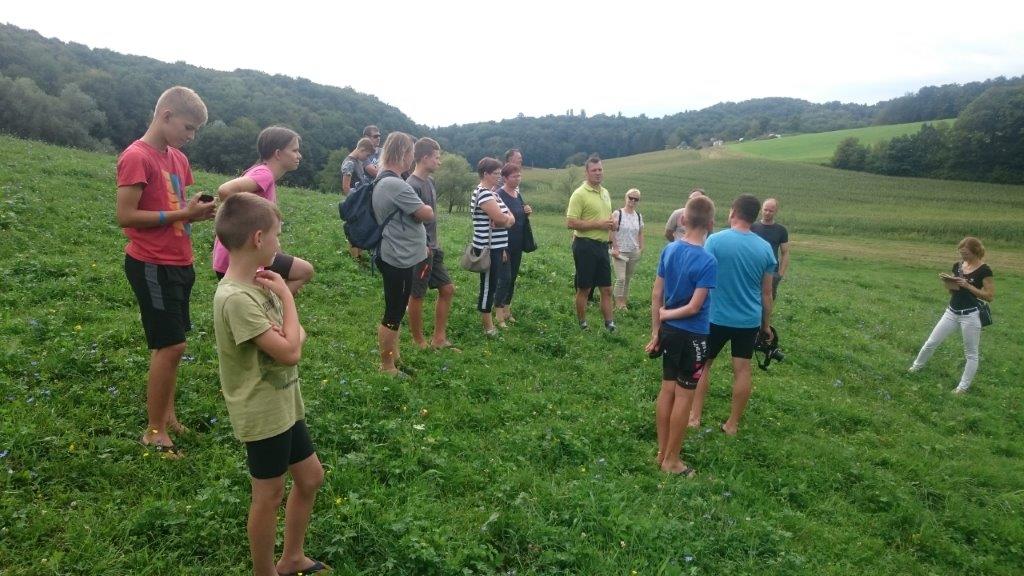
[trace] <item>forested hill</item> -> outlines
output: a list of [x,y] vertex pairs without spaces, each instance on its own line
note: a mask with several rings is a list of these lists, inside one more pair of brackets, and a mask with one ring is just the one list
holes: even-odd
[[791,98],[764,98],[735,103],[729,102],[659,118],[592,115],[571,110],[561,115],[519,118],[430,129],[418,125],[398,109],[352,89],[320,85],[304,79],[244,70],[221,72],[181,63],[168,64],[150,58],[126,55],[43,37],[35,32],[0,23],[0,131],[68,146],[118,151],[144,132],[159,93],[177,83],[195,88],[209,107],[210,121],[187,151],[195,166],[222,173],[236,173],[254,161],[254,141],[260,129],[271,124],[287,124],[302,134],[304,161],[300,169],[286,177],[290,184],[325,188],[335,184],[340,149],[353,147],[366,124],[377,124],[386,132],[397,130],[437,137],[445,149],[465,156],[472,164],[485,155],[499,156],[510,147],[523,148],[528,166],[561,167],[594,152],[610,158],[681,146],[704,147],[719,139],[759,138],[774,133],[811,133],[878,124],[899,123],[955,117],[982,92],[994,86],[1023,84],[1021,77],[923,88],[916,93],[872,105],[833,103],[818,104]]
[[95,149],[120,150],[144,132],[159,94],[171,85],[185,85],[197,90],[209,108],[210,121],[187,151],[196,166],[223,173],[235,173],[254,161],[256,136],[261,128],[276,123],[290,126],[303,135],[304,161],[300,169],[289,175],[289,182],[310,187],[332,150],[354,146],[364,126],[373,123],[386,128],[420,134],[426,132],[398,109],[352,89],[320,85],[304,79],[247,70],[220,72],[181,63],[170,64],[145,57],[132,56],[42,37],[39,33],[0,23],[0,131],[66,145]]

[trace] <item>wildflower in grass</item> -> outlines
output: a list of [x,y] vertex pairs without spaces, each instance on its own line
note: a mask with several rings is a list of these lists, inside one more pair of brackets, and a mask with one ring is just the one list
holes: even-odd
[[0,459],[6,458],[8,456],[9,452],[9,450],[3,450],[1,451],[0,452]]

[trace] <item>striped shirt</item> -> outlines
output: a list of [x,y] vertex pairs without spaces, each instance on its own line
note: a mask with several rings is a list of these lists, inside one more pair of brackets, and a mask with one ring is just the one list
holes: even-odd
[[489,248],[493,249],[504,248],[508,246],[508,230],[504,228],[492,228],[490,218],[480,206],[492,201],[497,202],[502,213],[507,215],[510,211],[495,192],[478,186],[472,195],[471,202],[473,225],[473,235],[472,246],[477,249],[488,247],[488,233],[491,237]]

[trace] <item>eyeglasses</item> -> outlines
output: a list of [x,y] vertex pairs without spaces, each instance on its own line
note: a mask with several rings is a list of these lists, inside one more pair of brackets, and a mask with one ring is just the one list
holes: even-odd
[[631,201],[639,202],[641,198],[637,197],[628,197],[628,200]]

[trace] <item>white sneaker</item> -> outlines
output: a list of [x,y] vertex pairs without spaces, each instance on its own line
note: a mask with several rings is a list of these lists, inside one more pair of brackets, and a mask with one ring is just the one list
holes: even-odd
[[923,367],[924,366],[913,364],[908,368],[907,372],[910,373],[916,373],[920,371]]
[[952,392],[954,394],[961,395],[967,393],[969,390],[969,388],[958,385]]

